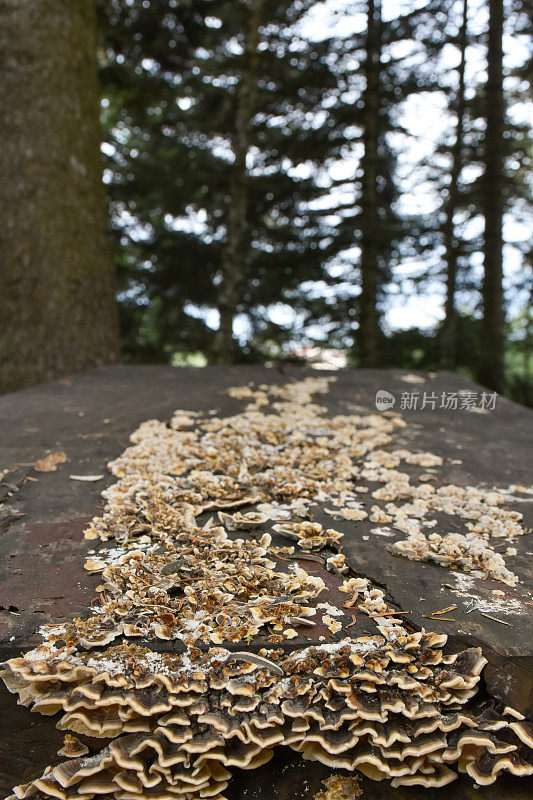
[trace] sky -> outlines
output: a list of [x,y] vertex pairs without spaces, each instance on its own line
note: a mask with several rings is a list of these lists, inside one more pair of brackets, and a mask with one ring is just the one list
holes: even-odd
[[[435,148],[435,144],[453,122],[446,110],[446,98],[443,93],[426,94],[413,96],[405,103],[402,122],[410,135],[402,141],[399,168],[408,186],[408,177]],[[390,292],[385,299],[383,324],[386,332],[416,327],[429,331],[435,329],[443,318],[444,286],[440,280],[425,284],[422,293]],[[326,0],[315,4],[302,27],[302,32],[311,39],[319,40],[332,33],[344,36],[363,31],[366,25],[365,14],[353,11],[354,5],[350,0]],[[525,300],[524,292],[517,292],[515,284],[521,279],[522,267],[521,254],[511,243],[527,241],[532,229],[532,220],[521,222],[508,213],[504,221],[504,238],[507,243],[504,248],[504,284],[509,316],[518,313]],[[431,213],[441,202],[431,186],[418,183],[414,191],[406,190],[401,201],[401,211],[414,213]],[[466,83],[485,80],[485,49],[483,45],[468,48]],[[528,44],[508,35],[504,37],[504,65],[508,69],[528,59]],[[469,31],[482,33],[486,30],[487,16],[484,0],[469,0]],[[382,0],[383,18],[388,19],[425,5],[424,1]],[[297,316],[288,305],[280,304],[269,310],[269,317],[277,323],[287,325],[296,321]],[[356,157],[335,164],[333,171],[336,179],[350,179],[358,162]],[[404,278],[415,277],[424,271],[424,264],[418,262],[403,262],[396,273]],[[442,67],[452,73],[458,62],[458,51],[450,45],[442,54]],[[514,119],[533,122],[532,107],[517,106],[513,109]],[[235,321],[235,334],[242,340],[247,338],[248,326],[246,318],[242,316]],[[215,329],[218,325],[218,313],[214,310],[207,319]],[[320,338],[321,329],[316,326],[309,329],[310,335]],[[318,293],[324,293],[328,289],[323,285],[315,287]],[[481,284],[482,268],[480,263],[478,275]]]
[[[434,150],[435,144],[447,129],[451,121],[446,111],[446,99],[443,94],[426,94],[413,96],[405,103],[402,122],[412,137],[405,142],[399,165],[400,170],[407,176]],[[443,319],[444,287],[440,284],[426,287],[423,294],[402,295],[398,294],[389,295],[385,305],[385,327],[391,330],[419,327],[423,329],[432,329]],[[309,15],[303,30],[311,38],[319,40],[327,34],[334,33],[347,36],[364,30],[366,25],[365,14],[353,12],[354,3],[344,0],[326,0],[315,5]],[[524,301],[523,295],[516,292],[513,286],[521,270],[522,261],[519,253],[511,244],[504,247],[504,267],[506,296],[510,314],[515,313]],[[433,211],[439,200],[432,188],[416,185],[416,192],[406,191],[402,199],[402,211],[416,213]],[[508,69],[522,63],[528,58],[528,43],[506,35],[504,39],[504,66]],[[466,83],[485,79],[485,47],[468,47]],[[504,224],[504,238],[508,243],[527,241],[532,232],[532,220],[524,224],[507,215]],[[383,18],[388,19],[424,6],[424,0],[382,0]],[[487,23],[486,7],[482,0],[470,0],[468,25],[471,32],[484,33]],[[442,67],[452,71],[458,64],[458,51],[450,46],[443,54]],[[514,108],[514,119],[533,122],[533,111],[531,106]],[[424,269],[420,262],[401,264],[402,276],[417,275]],[[335,178],[342,177],[342,171],[349,178],[354,166],[348,160],[337,166]]]

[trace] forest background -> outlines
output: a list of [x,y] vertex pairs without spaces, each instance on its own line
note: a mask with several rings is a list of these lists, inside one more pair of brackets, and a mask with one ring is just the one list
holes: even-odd
[[113,360],[183,364],[296,361],[429,370],[456,369],[522,403],[533,405],[531,163],[532,91],[531,4],[521,0],[141,0],[0,0],[0,49],[4,55],[0,86],[4,148],[0,161],[0,210],[2,217],[0,384],[5,391]]

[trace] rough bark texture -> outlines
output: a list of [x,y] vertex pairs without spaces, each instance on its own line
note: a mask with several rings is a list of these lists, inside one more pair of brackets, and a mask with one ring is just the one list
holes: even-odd
[[361,366],[374,366],[377,361],[378,335],[379,329],[377,304],[379,279],[378,248],[379,225],[377,179],[379,126],[379,89],[381,54],[381,0],[368,0],[367,13],[367,35],[366,50],[363,135],[364,153],[362,160],[361,231],[361,292],[359,300],[359,323],[358,340]]
[[244,54],[244,64],[238,88],[237,109],[233,147],[235,158],[233,168],[233,176],[230,188],[230,205],[228,217],[227,241],[222,260],[222,280],[220,285],[218,303],[220,321],[215,343],[216,359],[218,363],[231,363],[235,356],[235,348],[233,336],[233,322],[236,314],[243,263],[248,197],[246,160],[251,138],[252,119],[257,89],[258,46],[263,0],[250,0],[248,12],[248,25],[245,33]]
[[484,243],[484,277],[482,290],[483,306],[482,349],[482,361],[479,378],[485,386],[501,392],[504,384],[504,320],[502,276],[502,250],[503,246],[502,225],[504,207],[503,190],[503,154],[504,108],[502,64],[502,42],[504,15],[502,0],[489,0],[489,20],[487,66],[485,156],[484,207],[485,226]]
[[0,161],[0,214],[2,218],[0,288],[1,329],[0,336],[0,390],[6,391],[114,360],[118,349],[118,340],[99,153],[98,106],[95,54],[95,18],[92,0],[0,0],[0,49],[2,64],[0,101],[3,111],[0,127],[2,146]]
[[458,85],[456,99],[456,130],[455,139],[451,153],[452,160],[448,196],[445,209],[445,221],[443,231],[446,267],[446,284],[445,317],[441,332],[441,366],[446,369],[452,369],[456,368],[457,344],[457,318],[455,304],[455,297],[457,278],[457,243],[454,227],[454,217],[458,204],[459,194],[458,183],[460,178],[463,162],[464,119],[465,111],[465,71],[467,42],[468,0],[464,0],[463,4],[462,19],[458,44],[460,52],[460,61],[458,69]]

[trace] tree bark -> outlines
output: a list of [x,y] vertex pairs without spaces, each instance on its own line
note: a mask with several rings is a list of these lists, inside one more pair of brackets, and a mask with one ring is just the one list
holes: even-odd
[[0,213],[2,218],[0,288],[1,327],[0,338],[0,390],[8,391],[114,360],[119,349],[110,252],[106,229],[104,192],[101,179],[95,46],[95,15],[92,0],[0,0],[0,49],[3,64],[0,85],[0,103],[4,111],[0,124]]
[[503,136],[504,128],[503,61],[502,43],[504,16],[502,0],[489,0],[489,27],[488,32],[486,102],[486,125],[484,155],[485,166],[483,195],[485,226],[483,251],[484,257],[484,276],[482,289],[483,309],[480,381],[487,387],[499,392],[503,392],[504,380],[504,326],[505,318],[503,304],[503,271],[502,262],[503,240],[502,231],[504,207],[504,175]]
[[456,369],[457,353],[457,317],[455,303],[455,298],[457,279],[457,263],[458,247],[455,235],[454,218],[459,198],[459,190],[458,186],[463,164],[464,119],[465,113],[465,75],[467,40],[468,8],[468,0],[464,0],[461,25],[458,44],[460,52],[460,61],[458,69],[458,85],[456,99],[456,133],[451,155],[452,160],[448,196],[445,208],[445,219],[443,233],[446,267],[446,285],[445,316],[440,336],[441,354],[441,365],[443,369]]
[[253,116],[257,90],[259,28],[261,21],[263,0],[249,0],[248,21],[244,44],[243,65],[237,92],[237,109],[233,145],[234,155],[233,174],[229,192],[230,202],[228,217],[226,246],[223,253],[221,266],[222,278],[219,288],[218,305],[220,320],[215,342],[215,360],[219,363],[232,363],[235,358],[235,344],[233,336],[233,324],[237,311],[239,292],[243,270],[245,235],[247,219],[248,191],[246,161],[251,139]]
[[364,92],[363,133],[364,154],[362,158],[361,215],[361,293],[359,299],[359,325],[358,334],[360,362],[361,366],[370,367],[376,365],[378,356],[379,317],[377,308],[379,281],[378,243],[379,232],[378,163],[380,92],[381,50],[381,0],[368,0],[365,73],[366,83]]

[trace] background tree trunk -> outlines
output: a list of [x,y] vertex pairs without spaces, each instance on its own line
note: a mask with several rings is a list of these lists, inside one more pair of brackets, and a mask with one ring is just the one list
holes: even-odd
[[364,154],[362,159],[361,214],[361,293],[359,299],[359,328],[358,333],[360,362],[361,366],[370,367],[377,364],[379,326],[377,309],[379,277],[378,250],[379,222],[377,177],[378,163],[380,73],[381,65],[381,0],[368,0],[367,13],[367,27],[364,104],[363,134]]
[[504,101],[503,92],[503,60],[502,45],[504,14],[502,0],[489,0],[489,28],[488,32],[486,102],[486,125],[484,155],[485,161],[484,190],[483,199],[485,223],[483,252],[484,256],[484,277],[482,290],[483,310],[480,381],[486,386],[499,392],[503,391],[504,379],[504,328],[502,251],[503,247],[502,230],[504,205],[503,192],[504,173],[503,164]]
[[458,205],[459,193],[458,185],[461,174],[463,162],[464,119],[465,111],[465,71],[467,42],[468,0],[464,0],[461,25],[458,44],[460,52],[460,61],[458,69],[458,85],[456,99],[456,133],[451,155],[452,160],[448,195],[445,211],[445,220],[443,232],[446,266],[446,284],[445,317],[441,331],[441,366],[445,369],[455,369],[457,358],[457,317],[455,303],[455,298],[457,279],[457,243],[454,226],[454,216]]
[[95,52],[95,16],[92,0],[0,0],[0,49],[2,61],[0,138],[2,142],[0,161],[1,268],[0,275],[1,332],[0,337],[0,390],[8,391],[116,359],[118,338],[111,271],[112,267],[106,229],[99,149],[98,110]]
[[215,358],[218,363],[231,363],[235,357],[235,348],[233,336],[233,324],[236,313],[243,266],[248,197],[246,160],[251,138],[253,114],[257,90],[259,28],[261,21],[263,0],[249,0],[248,17],[248,24],[245,36],[243,59],[243,66],[238,87],[238,101],[233,148],[235,157],[230,192],[230,205],[228,217],[227,240],[222,259],[222,280],[219,288],[218,305],[220,321],[215,343]]

